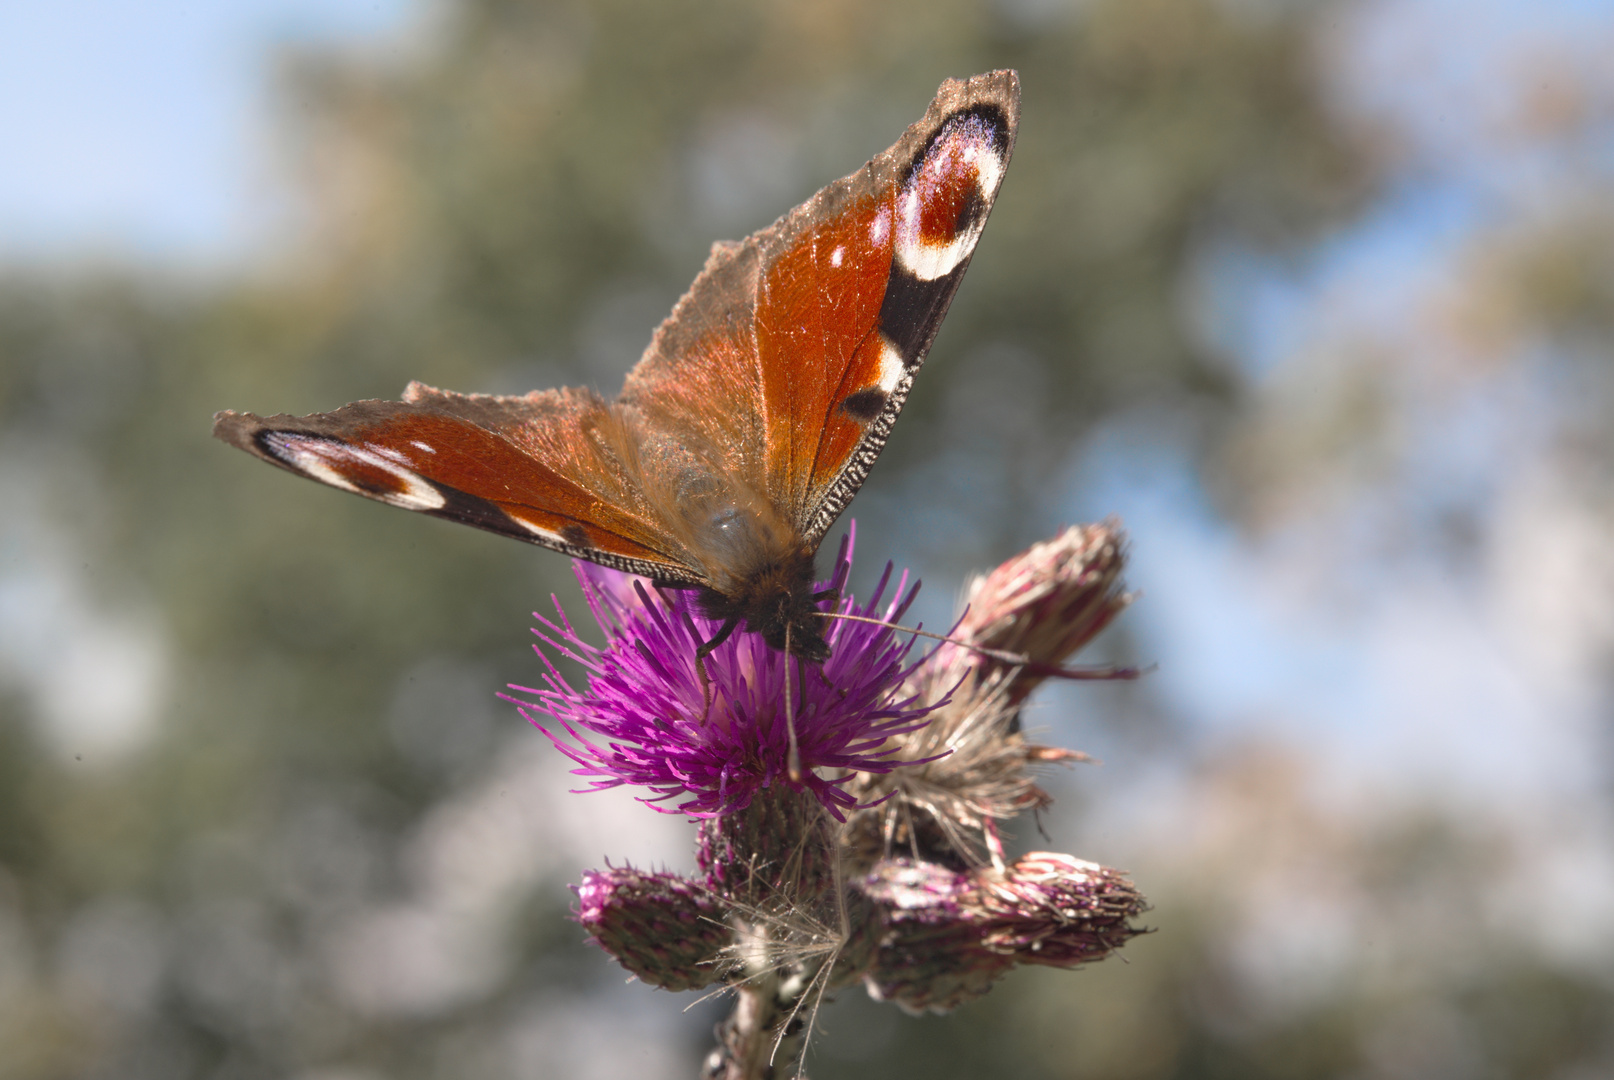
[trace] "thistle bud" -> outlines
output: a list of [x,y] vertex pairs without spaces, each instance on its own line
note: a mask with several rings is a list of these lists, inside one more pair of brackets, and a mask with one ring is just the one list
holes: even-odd
[[723,952],[732,942],[732,932],[727,924],[728,906],[705,888],[673,874],[647,872],[624,866],[585,872],[582,883],[575,889],[579,901],[576,919],[590,933],[594,941],[617,959],[627,970],[649,985],[672,990],[700,989],[723,979]]

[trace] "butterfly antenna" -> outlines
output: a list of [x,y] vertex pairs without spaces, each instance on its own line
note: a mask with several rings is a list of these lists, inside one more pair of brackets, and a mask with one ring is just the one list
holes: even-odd
[[1077,680],[1136,680],[1149,670],[1133,666],[1109,665],[1071,668],[1036,662],[1027,655],[983,646],[969,641],[875,618],[844,613],[818,611],[820,617],[884,626],[899,632],[912,634],[955,645],[999,662],[1019,668],[1032,675]]
[[790,781],[794,784],[801,784],[802,772],[798,740],[795,726],[790,673],[792,655],[790,651],[790,624],[786,623],[785,630],[784,667],[784,704],[789,746],[787,760],[787,770]]

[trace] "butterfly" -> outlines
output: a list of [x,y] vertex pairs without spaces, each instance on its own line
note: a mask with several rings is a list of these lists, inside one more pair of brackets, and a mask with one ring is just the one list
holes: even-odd
[[388,504],[460,522],[648,578],[661,587],[699,590],[698,606],[721,627],[699,650],[702,657],[742,625],[773,647],[818,663],[829,655],[815,590],[815,556],[821,540],[864,481],[893,427],[980,237],[1012,153],[1020,108],[1017,73],[1001,71],[943,83],[926,113],[890,148],[742,242],[719,242],[612,402],[586,388],[541,389],[522,396],[464,395],[411,382],[400,402],[368,400],[307,416],[219,412],[213,435],[280,468]]

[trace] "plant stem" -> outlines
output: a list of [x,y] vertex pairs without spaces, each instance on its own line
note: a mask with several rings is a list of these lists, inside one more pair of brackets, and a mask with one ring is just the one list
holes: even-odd
[[819,964],[811,964],[807,970],[784,973],[783,977],[775,970],[755,971],[749,980],[737,988],[737,1000],[731,1015],[716,1027],[717,1045],[703,1063],[702,1080],[799,1080],[807,1024],[803,999],[815,981]]

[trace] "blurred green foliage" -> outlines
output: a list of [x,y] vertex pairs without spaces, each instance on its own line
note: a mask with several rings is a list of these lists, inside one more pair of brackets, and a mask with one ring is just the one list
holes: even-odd
[[[1378,190],[1382,148],[1347,129],[1321,99],[1318,41],[1344,5],[1197,0],[777,2],[459,0],[439,7],[406,47],[380,55],[286,55],[279,98],[287,169],[299,204],[284,244],[260,265],[200,282],[133,265],[51,276],[14,268],[0,284],[0,434],[6,490],[49,527],[32,541],[85,582],[92,604],[161,639],[164,681],[154,736],[131,755],[105,761],[47,734],[38,700],[11,689],[0,708],[0,1079],[605,1075],[520,1041],[563,1001],[607,1018],[628,1008],[674,1014],[684,1003],[617,984],[620,973],[579,941],[559,879],[537,877],[497,912],[503,973],[427,1006],[364,1007],[335,975],[352,918],[411,894],[421,826],[538,738],[488,699],[501,684],[533,679],[524,614],[568,581],[563,559],[297,482],[208,440],[214,409],[305,412],[398,393],[410,378],[469,392],[588,382],[610,392],[718,238],[741,237],[884,147],[920,113],[941,78],[1015,66],[1024,81],[1024,116],[1016,157],[984,241],[891,446],[869,483],[865,553],[901,549],[941,581],[1000,558],[1052,525],[1046,490],[1094,421],[1145,403],[1191,402],[1208,455],[1251,405],[1190,324],[1184,290],[1204,253],[1223,243],[1283,256],[1345,222]],[[1024,972],[954,1017],[913,1019],[849,994],[824,1016],[814,1075],[1213,1078],[1460,1075],[1418,1071],[1420,1048],[1455,1039],[1478,1077],[1560,1077],[1609,1050],[1610,986],[1525,955],[1487,955],[1454,972],[1406,964],[1397,978],[1309,990],[1287,1003],[1242,1001],[1226,944],[1254,865],[1295,864],[1231,844],[1185,860],[1180,877],[1140,877],[1161,931],[1128,947],[1128,959],[1078,973]],[[1391,922],[1430,902],[1456,905],[1496,851],[1492,839],[1419,822],[1379,836],[1341,838],[1319,821],[1290,847],[1383,875],[1363,892]],[[1489,280],[1542,318],[1607,323],[1582,255],[1525,243]],[[1286,453],[1235,442],[1221,465],[1230,506],[1243,506]],[[693,1075],[712,1013],[668,1019],[667,1056],[634,1075]],[[1304,796],[1284,789],[1247,814],[1238,842],[1262,836],[1260,818],[1304,814]],[[970,528],[915,537],[921,498],[948,502]],[[986,464],[959,486],[932,485],[927,467],[964,453]],[[116,682],[63,688],[89,704],[123,691]],[[1252,791],[1290,766],[1271,762],[1241,780]],[[420,699],[442,707],[412,724]]]

